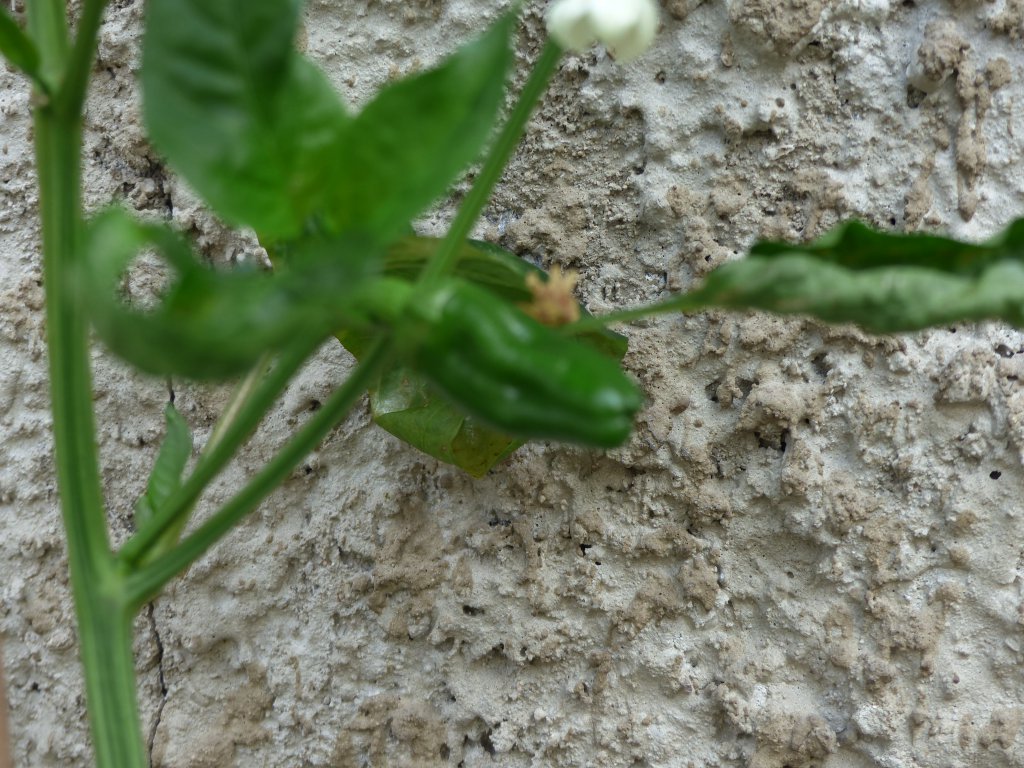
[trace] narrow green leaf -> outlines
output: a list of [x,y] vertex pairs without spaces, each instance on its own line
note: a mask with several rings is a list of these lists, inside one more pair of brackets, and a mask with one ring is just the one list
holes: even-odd
[[142,527],[155,515],[157,511],[181,485],[183,472],[192,450],[193,440],[191,432],[186,421],[172,404],[168,403],[165,409],[166,433],[148,481],[146,492],[137,502],[135,507],[137,528]]
[[298,236],[312,212],[320,208],[330,166],[326,158],[334,152],[348,117],[342,103],[321,72],[291,49],[300,5],[299,0],[148,0],[142,70],[145,117],[150,138],[171,164],[223,218],[232,223],[250,225],[268,240]]
[[456,52],[435,69],[406,78],[383,89],[373,101],[364,108],[344,133],[335,160],[332,195],[326,218],[341,231],[360,228],[388,239],[404,231],[412,219],[445,193],[461,172],[480,154],[492,130],[503,100],[505,82],[512,60],[510,40],[516,17],[512,13],[504,15],[479,39]]
[[801,314],[836,323],[854,323],[876,333],[910,331],[962,321],[997,319],[1024,328],[1024,220],[1018,220],[996,237],[984,244],[969,244],[943,237],[919,234],[901,235],[877,232],[856,221],[846,224],[807,246],[765,242],[753,246],[750,257],[723,265],[709,274],[699,289],[666,303],[692,308],[698,305],[758,309],[787,314]]
[[750,251],[751,256],[764,256],[768,257],[800,253],[812,255],[817,259],[850,269],[859,270],[897,266],[920,267],[962,275],[977,275],[997,262],[1006,259],[1014,260],[1024,258],[1024,218],[1010,224],[1005,230],[986,242],[977,244],[967,243],[942,236],[924,233],[901,234],[877,231],[856,220],[842,224],[811,243],[803,246],[780,242],[764,241],[755,244]]
[[[228,378],[248,370],[265,352],[327,338],[334,329],[357,320],[347,299],[372,272],[376,262],[373,250],[362,241],[312,238],[292,244],[290,260],[272,272],[249,268],[216,272],[197,261],[184,241],[165,227],[138,223],[121,210],[112,209],[91,222],[76,282],[99,336],[115,353],[145,372],[160,375],[178,375],[195,379]],[[156,307],[145,311],[129,307],[116,294],[123,272],[141,250],[155,248],[176,274]]]
[[[427,380],[417,372],[407,368],[398,368],[386,373],[370,391],[370,404],[374,421],[388,432],[434,458],[454,465],[476,477],[482,476],[525,442],[480,424],[434,390]],[[513,254],[492,244],[473,241],[464,245],[458,256],[454,274],[491,290],[497,299],[515,303],[528,301],[531,295],[525,284],[526,275],[532,273],[547,276],[543,271]],[[386,275],[414,282],[441,241],[432,238],[406,237],[392,245],[384,259],[382,271]],[[627,343],[624,337],[603,329],[580,334],[586,342],[609,356],[620,359],[625,355]],[[358,357],[362,356],[374,338],[371,334],[347,332],[337,335],[345,346]]]
[[39,80],[40,76],[39,72],[40,58],[35,44],[32,40],[18,25],[5,8],[0,7],[0,53],[14,66],[33,79]]

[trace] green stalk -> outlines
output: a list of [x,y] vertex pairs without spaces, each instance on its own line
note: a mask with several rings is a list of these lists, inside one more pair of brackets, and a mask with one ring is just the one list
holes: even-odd
[[[261,382],[247,396],[242,390],[250,388],[244,383],[216,429],[194,469],[185,482],[167,501],[150,521],[122,546],[118,556],[119,562],[125,566],[133,566],[143,561],[165,532],[184,522],[202,492],[237,452],[239,448],[252,433],[298,369],[314,350],[313,346],[303,344],[285,351],[282,357]],[[262,362],[257,367],[262,374]]]
[[157,595],[165,584],[188,567],[207,551],[282,483],[308,453],[321,443],[333,427],[342,420],[391,357],[390,341],[380,341],[374,346],[357,366],[353,372],[307,423],[261,471],[234,497],[176,547],[128,576],[125,587],[133,606],[141,606]]
[[466,240],[517,146],[535,106],[545,91],[556,69],[563,50],[555,42],[548,40],[511,113],[490,151],[480,172],[462,203],[444,239],[420,276],[419,285],[426,287],[434,284],[453,269],[459,249]]
[[28,23],[28,30],[40,53],[42,79],[51,85],[58,81],[65,71],[66,60],[69,48],[67,17],[63,0],[31,0],[27,3]]
[[[68,277],[76,256],[81,229],[81,180],[82,114],[61,111],[41,98],[34,112],[36,160],[39,181],[48,344],[56,467],[62,514],[67,540],[69,566],[96,763],[103,768],[142,768],[147,763],[137,706],[131,631],[131,614],[116,574],[108,537],[96,446],[86,318]],[[48,73],[63,72],[68,56],[67,28],[63,0],[35,0],[29,4],[29,23]]]
[[74,43],[67,55],[64,77],[55,99],[58,109],[65,115],[78,115],[82,110],[86,94],[97,43],[97,38],[107,0],[93,0],[85,4],[77,29]]
[[707,308],[708,304],[703,298],[699,291],[675,296],[670,299],[652,304],[583,318],[571,324],[563,326],[560,330],[568,334],[580,333],[605,328],[614,324],[622,324],[661,314],[693,312]]

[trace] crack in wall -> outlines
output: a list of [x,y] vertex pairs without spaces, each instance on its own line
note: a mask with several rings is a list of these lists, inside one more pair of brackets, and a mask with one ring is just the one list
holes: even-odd
[[153,766],[153,753],[156,734],[162,720],[162,714],[167,700],[168,688],[165,681],[164,660],[164,647],[156,623],[153,603],[149,603],[147,610],[147,617],[156,647],[157,666],[161,697],[154,720],[149,732],[147,742],[147,751],[148,765]]

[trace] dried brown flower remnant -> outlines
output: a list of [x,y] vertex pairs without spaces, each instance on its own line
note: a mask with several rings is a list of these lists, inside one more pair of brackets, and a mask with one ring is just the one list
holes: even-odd
[[553,265],[546,282],[538,273],[527,274],[526,285],[532,295],[531,302],[520,305],[524,312],[543,324],[552,327],[557,327],[577,321],[580,316],[579,305],[573,293],[578,280],[578,273],[574,270],[563,272],[559,265]]

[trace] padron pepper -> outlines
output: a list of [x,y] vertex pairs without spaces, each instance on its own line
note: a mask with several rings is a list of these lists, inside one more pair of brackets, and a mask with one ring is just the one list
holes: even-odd
[[416,291],[415,298],[406,305],[403,339],[411,363],[443,393],[476,418],[510,434],[526,438],[558,440],[605,448],[620,445],[629,437],[634,416],[644,403],[642,393],[614,360],[566,334],[544,326],[492,292],[458,278],[450,278],[438,286]]

